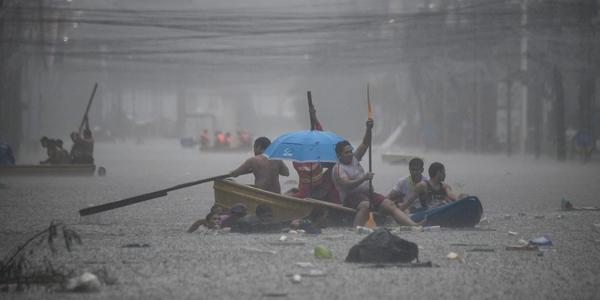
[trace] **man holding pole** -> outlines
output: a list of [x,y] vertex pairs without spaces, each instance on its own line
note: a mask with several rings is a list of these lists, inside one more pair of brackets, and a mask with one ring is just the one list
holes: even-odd
[[371,187],[369,183],[374,177],[374,173],[370,172],[366,173],[360,163],[360,161],[371,144],[372,128],[375,122],[370,117],[366,123],[366,131],[361,144],[354,151],[350,143],[346,140],[338,142],[335,149],[338,157],[338,162],[334,167],[332,175],[333,180],[340,194],[340,196],[345,206],[357,209],[357,213],[353,223],[354,226],[363,226],[367,223],[370,211],[375,211],[392,216],[397,223],[403,225],[418,226],[391,201],[380,194],[371,191]]

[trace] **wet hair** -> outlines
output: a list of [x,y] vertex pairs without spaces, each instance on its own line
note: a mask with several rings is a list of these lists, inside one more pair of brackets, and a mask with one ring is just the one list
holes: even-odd
[[260,147],[260,149],[266,149],[271,143],[271,141],[266,137],[260,137],[255,140],[254,145],[256,147]]
[[240,203],[237,203],[231,207],[230,212],[232,214],[240,216],[245,216],[247,213],[247,208],[244,204]]
[[444,165],[442,163],[438,162],[434,162],[429,166],[428,173],[430,178],[434,177],[437,173],[439,171],[441,171],[445,169]]
[[216,205],[216,204],[212,206],[210,210],[210,213],[221,213],[223,211],[223,207],[219,205]]
[[418,167],[423,168],[424,164],[423,160],[421,158],[415,157],[416,158],[412,158],[409,162],[409,169],[412,169]]
[[259,217],[269,212],[272,213],[272,209],[269,205],[265,204],[260,204],[256,206],[255,213],[258,218]]
[[336,142],[335,151],[337,156],[340,157],[343,150],[346,146],[351,146],[350,142],[346,141],[348,140],[344,140],[337,143]]

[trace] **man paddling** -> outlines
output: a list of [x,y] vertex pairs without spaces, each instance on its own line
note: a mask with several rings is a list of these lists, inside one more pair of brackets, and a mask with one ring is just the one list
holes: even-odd
[[289,176],[289,170],[285,164],[280,160],[269,160],[263,153],[272,142],[266,137],[258,137],[254,143],[254,152],[255,156],[248,159],[236,169],[230,172],[228,176],[235,177],[246,174],[253,173],[255,180],[254,187],[276,193],[281,193],[281,189],[279,181],[279,175],[284,176]]
[[372,128],[374,124],[373,120],[369,119],[366,123],[366,131],[362,142],[354,152],[350,143],[346,140],[338,142],[335,149],[338,157],[338,162],[334,167],[332,175],[335,184],[339,192],[344,205],[357,210],[353,225],[356,226],[363,226],[367,223],[370,210],[390,215],[394,218],[397,223],[403,225],[417,226],[418,224],[414,222],[405,214],[391,201],[380,194],[374,192],[370,193],[370,189],[369,180],[373,178],[374,173],[366,173],[360,163],[360,161],[366,152],[370,144]]

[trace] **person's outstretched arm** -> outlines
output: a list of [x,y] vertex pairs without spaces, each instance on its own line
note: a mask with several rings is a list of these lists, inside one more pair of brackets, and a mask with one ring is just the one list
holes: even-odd
[[252,173],[252,158],[249,158],[241,165],[236,169],[230,172],[229,175],[232,177],[237,177],[241,175]]
[[371,143],[372,137],[372,129],[374,125],[374,121],[372,119],[368,119],[366,123],[366,130],[362,142],[357,148],[355,152],[355,156],[356,156],[358,160],[361,160],[368,148]]

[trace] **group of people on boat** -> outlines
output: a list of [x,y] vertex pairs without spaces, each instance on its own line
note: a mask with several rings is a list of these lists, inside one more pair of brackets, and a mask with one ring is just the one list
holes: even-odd
[[94,148],[94,141],[91,130],[89,129],[89,125],[86,118],[85,127],[82,135],[78,132],[73,132],[69,135],[73,143],[70,152],[63,148],[63,141],[60,139],[51,139],[45,136],[40,139],[41,146],[46,149],[47,156],[46,160],[40,161],[40,164],[49,164],[53,165],[64,164],[93,164],[94,162],[93,154]]
[[207,129],[202,131],[199,137],[199,144],[200,150],[225,150],[250,149],[252,145],[252,136],[250,132],[244,129],[238,130],[236,136],[232,135],[231,132],[215,131],[212,137]]
[[[294,162],[293,165],[299,176],[298,187],[284,193],[290,196],[302,198],[308,197],[343,205],[356,210],[352,226],[365,226],[374,212],[386,216],[392,217],[398,225],[417,226],[427,224],[428,212],[454,202],[467,201],[476,202],[476,209],[482,210],[479,201],[476,197],[464,195],[455,196],[450,186],[445,183],[446,173],[444,165],[439,162],[432,162],[428,169],[428,176],[423,176],[424,162],[419,158],[413,158],[409,163],[409,176],[400,179],[386,196],[373,191],[371,182],[376,175],[371,172],[366,172],[360,163],[370,144],[374,122],[371,118],[366,123],[366,131],[360,145],[355,150],[347,140],[339,141],[335,147],[338,162],[334,164],[307,162]],[[263,154],[271,142],[267,137],[258,137],[254,143],[254,156],[246,160],[237,168],[229,173],[230,178],[253,173],[255,187],[275,193],[282,193],[278,176],[289,176],[289,169],[281,160],[269,159]],[[322,221],[315,222],[308,216],[311,226],[320,228],[327,223]],[[215,226],[216,222],[208,222],[213,215],[209,214],[205,220],[201,220],[199,224],[212,224],[205,227]],[[324,214],[314,213],[322,219]],[[199,226],[189,228],[192,232]],[[316,130],[322,130],[319,123]],[[231,231],[239,231],[233,226]],[[293,220],[294,225],[301,221]],[[458,205],[455,210],[462,208]]]

